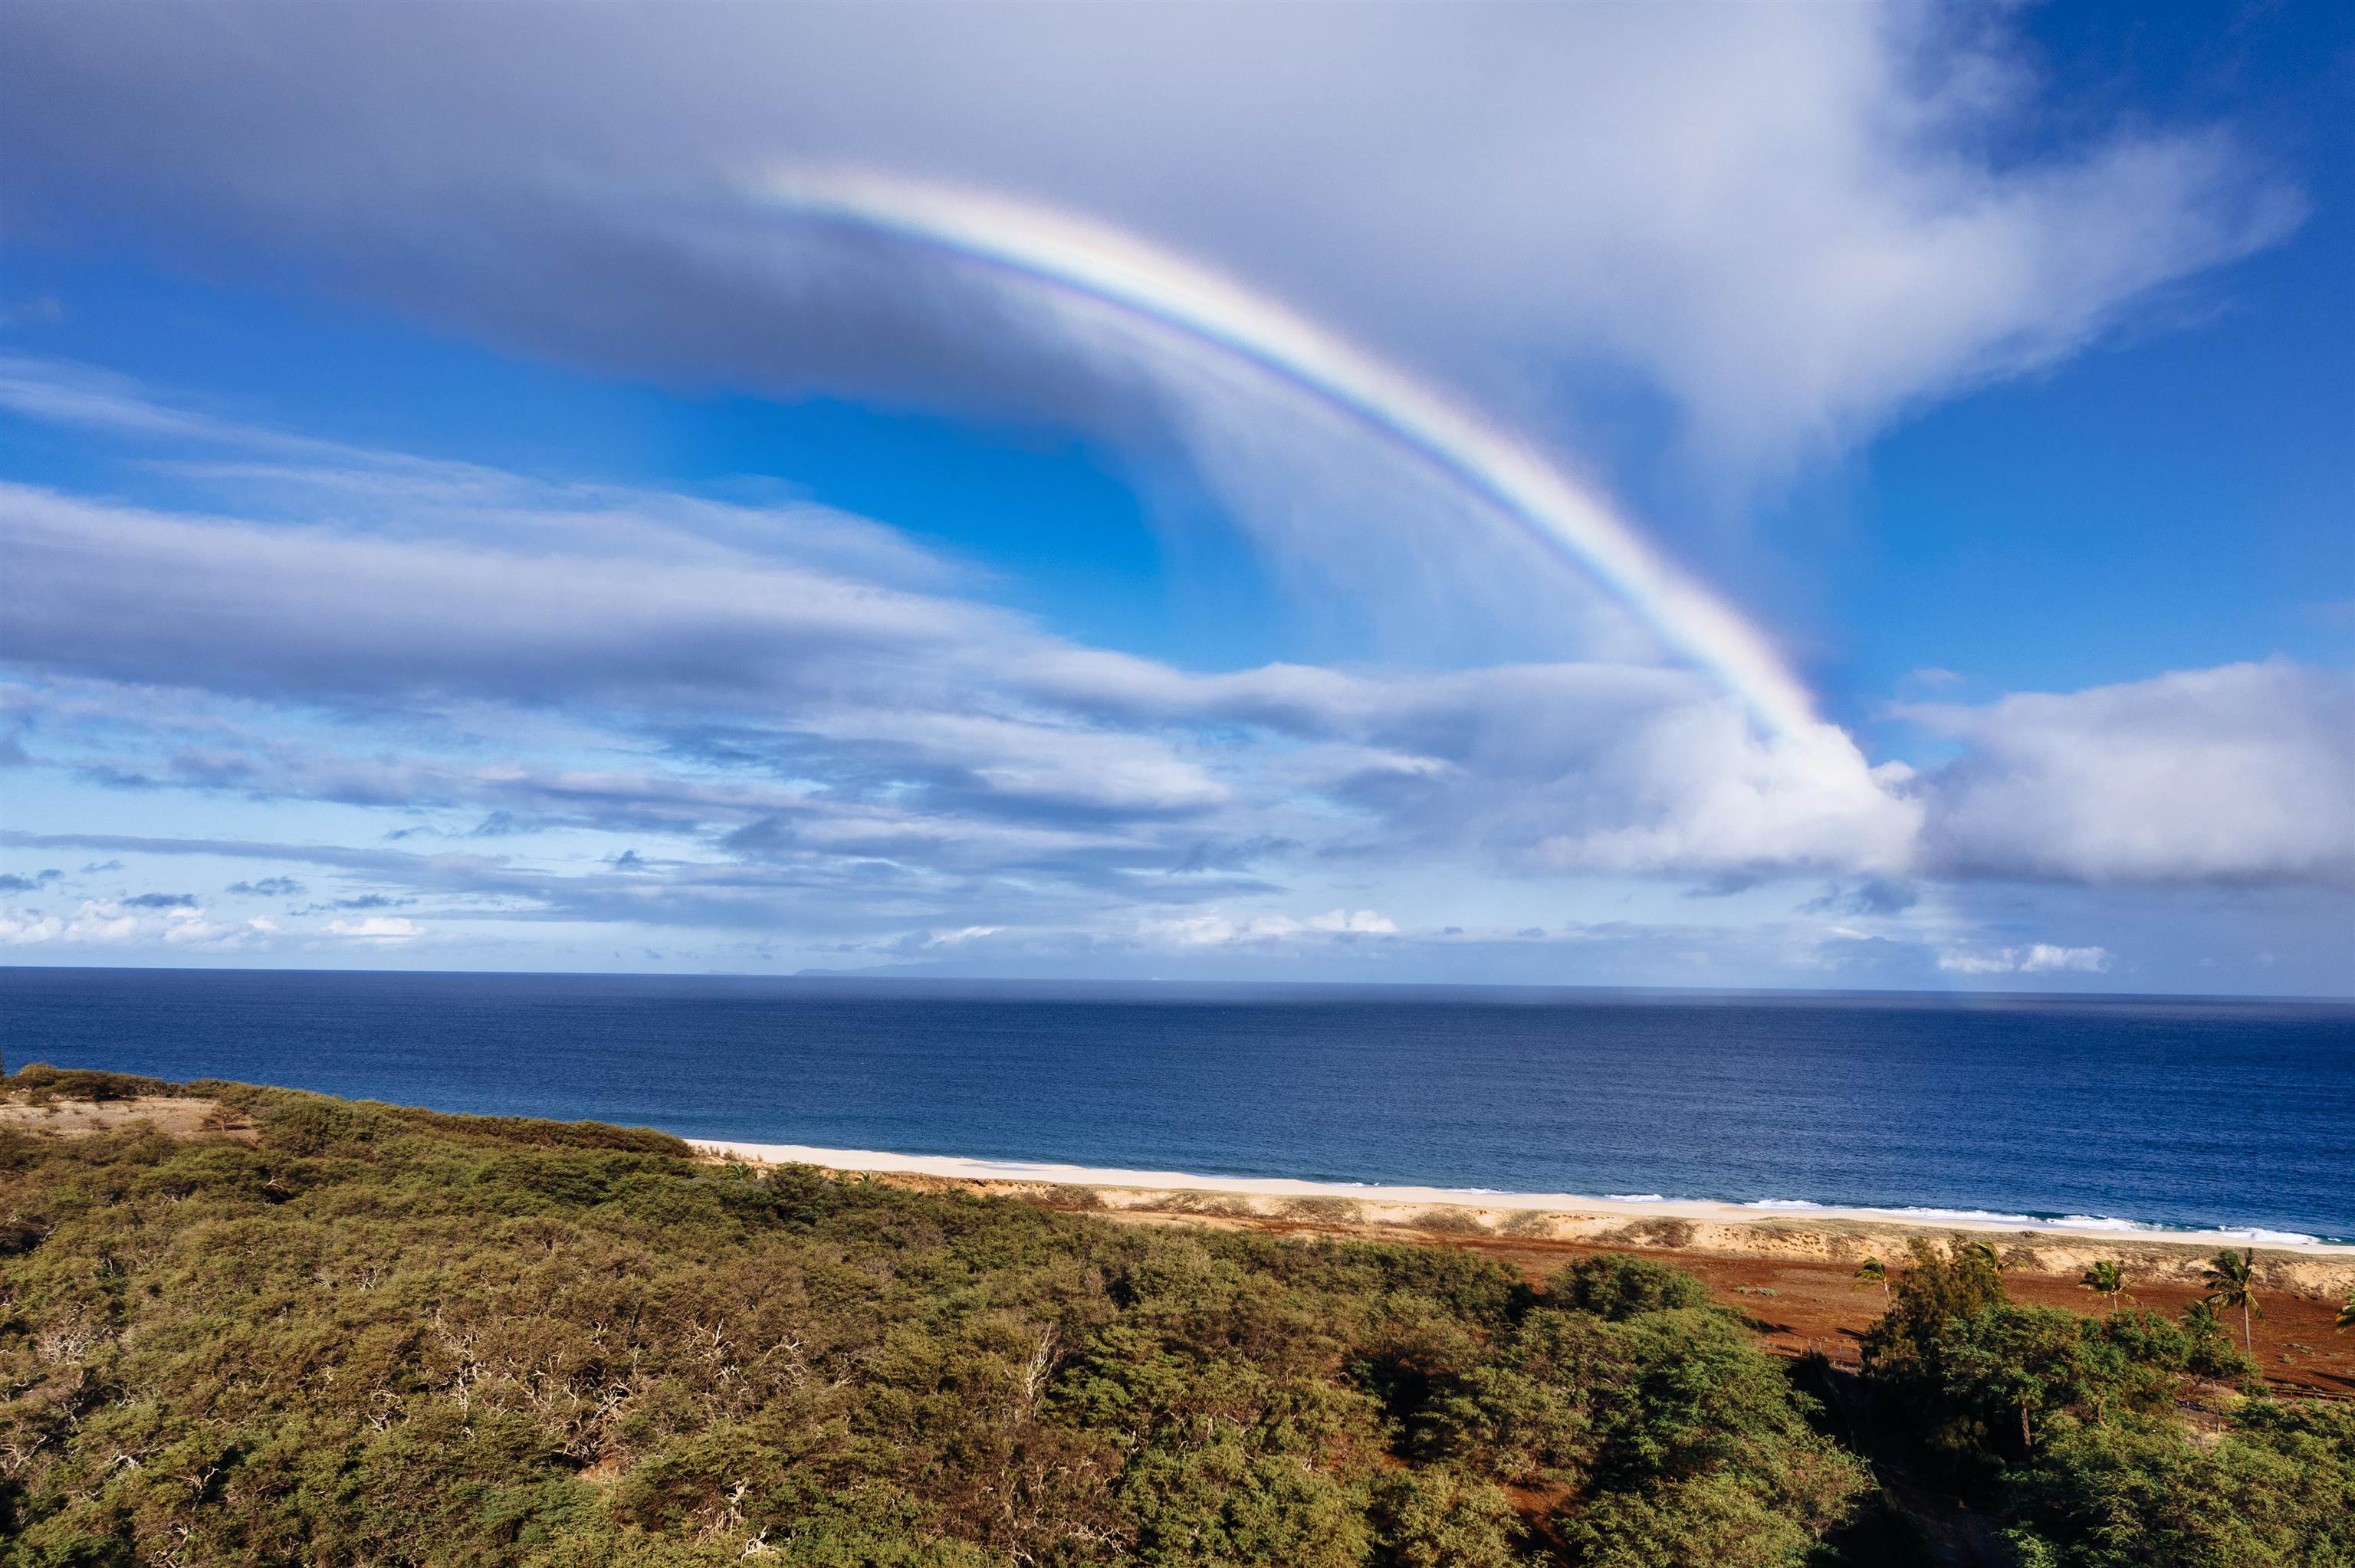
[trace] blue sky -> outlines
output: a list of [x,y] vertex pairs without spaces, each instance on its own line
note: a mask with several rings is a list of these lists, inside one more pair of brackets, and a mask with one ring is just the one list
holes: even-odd
[[[2347,994],[2355,968],[2355,29],[2338,7],[702,8],[164,7],[140,17],[35,1],[0,16],[0,165],[13,209],[0,281],[1,957],[15,962],[883,972]],[[1515,438],[1696,584],[1806,695],[1803,723],[1764,720],[1653,603],[1293,378],[1242,331],[1208,338],[1035,275],[776,200],[778,172],[1018,207],[1031,240],[1082,224],[1162,266],[1206,269]]]

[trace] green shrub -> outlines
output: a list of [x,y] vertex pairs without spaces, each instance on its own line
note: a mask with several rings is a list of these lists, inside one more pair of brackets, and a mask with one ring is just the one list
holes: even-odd
[[2258,1400],[2242,1413],[2232,1429],[2214,1444],[2195,1446],[2161,1423],[2114,1423],[2079,1428],[2059,1437],[2036,1466],[2015,1473],[2008,1489],[2012,1543],[2025,1562],[2057,1568],[2307,1568],[2355,1562],[2355,1412],[2315,1404],[2293,1408]]
[[47,1063],[36,1062],[0,1080],[0,1086],[39,1105],[59,1099],[101,1101],[129,1099],[144,1096],[171,1097],[184,1093],[178,1086],[159,1079],[87,1069],[59,1069]]
[[1551,1274],[1545,1284],[1549,1301],[1618,1321],[1646,1312],[1709,1306],[1710,1299],[1706,1285],[1683,1268],[1627,1254],[1607,1253],[1581,1260]]
[[1568,1531],[1571,1561],[1583,1568],[1803,1568],[1816,1550],[1817,1539],[1797,1520],[1778,1510],[1767,1496],[1735,1477],[1721,1474],[1658,1485],[1637,1492],[1610,1494],[1572,1520]]
[[1375,1563],[1381,1568],[1526,1568],[1539,1560],[1521,1546],[1522,1526],[1508,1498],[1501,1490],[1444,1466],[1386,1473],[1374,1481],[1369,1517],[1376,1533]]

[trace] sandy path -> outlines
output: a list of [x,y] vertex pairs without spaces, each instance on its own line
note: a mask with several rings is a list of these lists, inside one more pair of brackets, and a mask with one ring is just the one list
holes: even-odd
[[207,1132],[250,1141],[255,1135],[250,1123],[208,1098],[144,1096],[116,1101],[57,1100],[43,1106],[15,1100],[0,1101],[0,1125],[66,1137],[84,1136],[144,1122],[168,1136],[184,1137]]

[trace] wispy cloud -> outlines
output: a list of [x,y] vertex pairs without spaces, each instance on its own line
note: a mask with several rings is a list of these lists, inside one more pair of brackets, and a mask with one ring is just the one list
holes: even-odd
[[[1065,641],[973,599],[912,590],[798,564],[789,519],[773,519],[774,549],[754,554],[677,523],[664,503],[524,549],[485,545],[545,532],[545,494],[493,508],[481,494],[521,488],[490,475],[456,503],[431,479],[409,500],[400,538],[218,514],[165,514],[19,488],[5,493],[11,539],[6,647],[21,667],[123,687],[193,686],[229,702],[368,708],[396,726],[464,704],[550,712],[669,767],[623,771],[410,755],[398,762],[253,733],[176,705],[176,730],[200,737],[163,754],[80,755],[71,765],[94,780],[383,805],[478,810],[474,828],[646,827],[722,832],[738,853],[909,853],[925,842],[970,847],[991,833],[1030,871],[1051,862],[1059,834],[1076,868],[1109,853],[1160,876],[1219,842],[1319,843],[1326,853],[1384,854],[1415,844],[1541,868],[1632,871],[1818,864],[1838,870],[1901,861],[1913,812],[1842,744],[1827,751],[1761,740],[1737,703],[1688,673],[1635,665],[1511,666],[1439,676],[1382,677],[1285,665],[1206,675]],[[46,713],[50,732],[144,734],[95,693]]]
[[[1005,48],[1003,16],[945,10],[912,30],[885,11],[761,7],[712,13],[691,31],[628,6],[563,17],[467,8],[313,7],[247,27],[231,6],[155,12],[131,40],[87,7],[24,7],[5,18],[18,88],[0,111],[16,204],[52,222],[128,189],[151,225],[261,238],[433,320],[572,361],[762,387],[891,392],[1118,422],[1145,440],[1133,366],[1075,381],[1071,334],[1042,350],[1039,310],[928,261],[777,226],[727,201],[738,180],[779,159],[954,177],[1091,211],[1333,307],[1345,324],[1531,411],[1529,355],[1616,365],[1668,400],[1712,463],[1751,477],[1863,437],[1930,397],[2052,363],[2105,330],[2134,302],[2282,238],[2303,204],[2216,124],[2127,125],[2031,154],[2007,131],[2037,111],[2039,83],[2005,14],[1945,7],[1533,8],[1466,15],[1452,9],[1049,8],[1022,14],[1028,48]],[[1316,135],[1299,133],[1297,82],[1319,82]],[[511,257],[561,255],[563,268],[511,267]],[[628,96],[580,88],[627,74]]]

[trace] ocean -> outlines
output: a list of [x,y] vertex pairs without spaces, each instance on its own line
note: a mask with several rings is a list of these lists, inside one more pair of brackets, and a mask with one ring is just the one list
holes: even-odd
[[2355,1004],[2177,999],[1673,993],[1398,987],[1099,985],[705,977],[158,970],[0,968],[0,1039],[11,1069],[32,1060],[162,1076],[270,1083],[454,1111],[602,1119],[709,1139],[1321,1181],[2073,1217],[2355,1240]]

